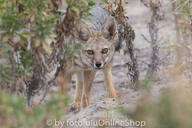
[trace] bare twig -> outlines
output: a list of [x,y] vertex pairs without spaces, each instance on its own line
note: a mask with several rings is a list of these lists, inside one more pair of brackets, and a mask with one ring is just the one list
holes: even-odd
[[141,1],[145,6],[150,8],[152,12],[151,20],[150,21],[148,25],[149,25],[149,28],[150,40],[148,39],[143,35],[142,35],[145,40],[151,44],[152,50],[152,54],[151,58],[150,63],[148,66],[147,77],[152,77],[154,72],[156,72],[159,66],[160,61],[159,57],[159,53],[158,38],[158,33],[159,29],[158,26],[158,22],[163,19],[162,5],[162,1],[160,0],[141,0]]
[[119,46],[116,48],[121,48],[122,41],[124,41],[126,42],[127,50],[126,48],[125,53],[128,53],[130,57],[131,60],[132,61],[127,64],[128,66],[129,73],[128,75],[130,76],[132,85],[133,88],[136,89],[138,88],[138,84],[139,74],[137,61],[136,56],[134,52],[134,47],[133,42],[135,38],[135,33],[131,26],[128,23],[128,18],[129,17],[125,16],[125,12],[123,6],[123,2],[127,3],[125,1],[121,0],[115,0],[115,2],[114,3],[107,1],[107,6],[106,8],[108,9],[112,16],[114,16],[116,20],[117,21],[119,26],[118,30],[119,42],[118,41]]

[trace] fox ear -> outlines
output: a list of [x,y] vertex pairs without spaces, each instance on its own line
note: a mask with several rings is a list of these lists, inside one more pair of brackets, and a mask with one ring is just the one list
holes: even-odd
[[115,36],[117,32],[116,33],[117,29],[116,24],[114,18],[110,16],[106,21],[103,27],[102,26],[102,30],[101,30],[104,35],[105,38],[110,39],[108,40],[114,39]]
[[78,39],[82,40],[83,41],[87,41],[89,38],[89,32],[88,28],[81,24],[77,29],[77,33]]

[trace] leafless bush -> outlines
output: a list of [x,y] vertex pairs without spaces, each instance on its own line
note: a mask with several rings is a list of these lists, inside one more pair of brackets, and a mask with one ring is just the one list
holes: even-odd
[[148,25],[149,29],[150,39],[147,39],[143,34],[144,39],[151,44],[152,52],[150,62],[148,66],[147,76],[150,77],[152,77],[154,72],[156,72],[158,69],[160,63],[159,52],[159,48],[158,43],[159,39],[158,34],[159,29],[158,26],[159,21],[163,19],[162,2],[161,0],[141,0],[142,3],[151,10],[152,14],[150,21]]
[[117,50],[121,48],[122,42],[125,41],[126,43],[127,49],[124,49],[125,53],[128,53],[130,57],[131,61],[127,63],[128,67],[128,71],[129,71],[128,75],[130,76],[132,85],[133,88],[136,89],[138,88],[138,84],[139,74],[137,61],[136,56],[134,51],[134,47],[133,42],[135,38],[135,33],[131,26],[130,26],[128,22],[128,18],[129,17],[125,16],[125,11],[123,5],[123,4],[127,4],[127,2],[123,0],[115,0],[115,2],[114,3],[107,1],[106,0],[107,6],[106,8],[108,9],[112,16],[114,16],[116,20],[117,21],[119,26],[118,30],[119,42],[119,46],[117,46]]

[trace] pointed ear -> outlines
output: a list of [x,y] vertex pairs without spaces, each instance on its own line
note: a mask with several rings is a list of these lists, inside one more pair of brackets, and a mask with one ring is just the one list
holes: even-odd
[[86,41],[90,38],[89,37],[90,34],[88,29],[85,25],[81,24],[77,27],[77,34],[76,34],[78,39],[83,40],[81,41]]
[[114,39],[115,36],[117,32],[117,29],[116,24],[114,18],[110,16],[106,21],[104,25],[103,26],[101,31],[105,38],[109,40]]

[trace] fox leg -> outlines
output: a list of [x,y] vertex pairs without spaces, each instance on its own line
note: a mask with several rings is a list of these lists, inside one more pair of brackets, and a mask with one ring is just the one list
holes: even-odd
[[84,71],[84,80],[85,84],[84,82],[83,92],[82,103],[82,107],[84,108],[90,104],[90,100],[92,88],[92,84],[96,73],[95,71]]
[[107,85],[108,94],[110,98],[115,98],[116,96],[116,94],[113,81],[112,76],[111,68],[112,70],[112,64],[110,63],[107,65],[106,66],[103,71],[104,73],[104,80],[106,87]]
[[78,72],[77,75],[77,84],[76,89],[75,98],[73,102],[70,106],[70,109],[73,110],[79,110],[80,108],[81,100],[83,89],[84,80],[84,76],[83,72]]
[[68,91],[69,85],[71,82],[72,77],[72,73],[67,73],[61,72],[57,78],[57,81],[56,79],[58,86],[59,84],[60,90],[61,88],[61,93],[64,93],[66,96]]

